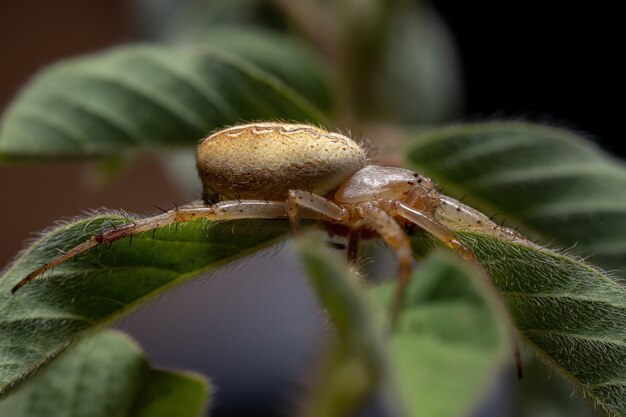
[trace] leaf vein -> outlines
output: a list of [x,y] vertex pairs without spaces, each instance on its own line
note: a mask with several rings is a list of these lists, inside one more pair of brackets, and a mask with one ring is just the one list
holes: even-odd
[[82,72],[83,77],[95,82],[100,82],[107,83],[118,86],[135,95],[144,99],[168,112],[172,116],[176,117],[187,125],[192,127],[200,131],[204,131],[203,123],[197,119],[195,115],[182,108],[174,102],[162,96],[158,90],[152,90],[137,79],[126,76],[112,76],[104,72]]
[[213,88],[207,88],[205,84],[194,80],[194,77],[189,74],[182,73],[173,65],[165,60],[158,59],[156,56],[150,56],[146,61],[146,63],[151,64],[153,68],[157,68],[186,84],[191,87],[194,92],[198,93],[197,95],[202,98],[229,119],[236,119],[236,114],[223,100],[219,93]]

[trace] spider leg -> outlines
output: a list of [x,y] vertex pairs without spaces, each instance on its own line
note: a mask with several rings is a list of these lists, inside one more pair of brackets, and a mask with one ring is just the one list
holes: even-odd
[[[286,204],[286,210],[292,226],[292,230],[294,234],[298,234],[300,229],[299,214],[299,207],[307,209],[310,213],[318,213],[320,218],[326,220],[330,219],[343,223],[350,223],[350,216],[347,210],[323,197],[314,193],[297,190],[290,190]],[[362,221],[358,221],[350,231],[347,252],[347,256],[348,262],[352,265],[356,264],[359,237],[362,227]],[[311,218],[310,215],[306,218]]]
[[56,266],[81,254],[94,247],[104,243],[111,243],[125,237],[152,230],[168,225],[182,223],[201,218],[213,220],[221,220],[275,218],[281,218],[285,216],[285,202],[267,202],[263,200],[243,200],[241,201],[228,201],[210,205],[195,202],[189,205],[179,207],[156,216],[137,220],[101,232],[93,236],[84,242],[63,253],[49,262],[41,266],[29,274],[12,288],[12,293],[14,293],[33,279]]
[[359,209],[362,217],[366,225],[375,230],[390,247],[396,250],[398,258],[399,264],[398,282],[397,282],[390,309],[391,324],[394,325],[401,307],[406,289],[410,279],[411,266],[413,258],[411,246],[409,238],[392,216],[373,202],[362,204]]
[[522,370],[520,353],[514,331],[515,327],[501,294],[496,289],[489,273],[478,260],[473,251],[460,241],[454,232],[444,225],[438,222],[432,215],[415,209],[399,201],[395,201],[391,203],[393,212],[414,223],[434,236],[459,254],[465,260],[471,262],[484,278],[486,282],[485,288],[489,291],[502,317],[506,324],[511,340],[518,377],[521,379],[522,375]]
[[463,243],[459,240],[455,233],[442,224],[437,221],[434,217],[427,213],[413,208],[399,201],[392,202],[392,210],[397,214],[415,224],[430,233],[455,251],[465,260],[469,261],[478,265],[481,270],[485,270],[476,258],[474,253]]
[[296,234],[300,231],[300,220],[299,208],[301,207],[309,209],[312,212],[320,214],[322,218],[327,218],[338,221],[345,221],[347,216],[347,210],[321,196],[313,193],[297,190],[290,190],[285,204],[285,208],[291,224],[293,233]]

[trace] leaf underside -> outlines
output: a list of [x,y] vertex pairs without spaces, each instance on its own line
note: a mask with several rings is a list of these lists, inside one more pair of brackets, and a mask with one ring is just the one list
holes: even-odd
[[142,353],[129,338],[115,331],[108,330],[85,339],[62,355],[58,360],[26,385],[22,390],[0,401],[0,417],[45,417],[57,415],[62,411],[65,417],[108,417],[112,416],[163,417],[169,416],[200,417],[207,406],[208,387],[205,380],[197,376],[151,369]]

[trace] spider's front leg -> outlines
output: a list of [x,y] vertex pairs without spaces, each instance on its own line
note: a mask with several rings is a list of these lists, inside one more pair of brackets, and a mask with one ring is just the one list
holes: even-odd
[[[431,234],[444,243],[460,255],[465,260],[471,262],[485,280],[484,288],[490,293],[495,303],[495,307],[500,311],[501,317],[505,322],[509,332],[518,376],[521,380],[522,374],[521,358],[515,335],[515,327],[501,294],[497,290],[489,273],[479,261],[472,250],[465,245],[452,230],[437,221],[434,216],[426,212],[421,211],[407,205],[399,201],[391,201],[389,209],[391,212],[400,216],[412,222]],[[481,213],[479,220],[485,220]]]
[[407,235],[389,213],[374,202],[370,202],[360,205],[359,210],[362,218],[366,225],[377,232],[386,243],[392,248],[396,250],[399,264],[398,280],[390,308],[391,323],[394,325],[398,316],[410,278],[411,268],[413,257],[410,241]]
[[205,205],[201,203],[194,203],[177,208],[156,216],[132,221],[126,224],[99,233],[82,243],[65,252],[56,258],[35,270],[29,274],[12,288],[12,292],[14,293],[29,282],[50,269],[79,255],[94,247],[104,243],[110,243],[123,238],[169,225],[187,222],[201,218],[213,220],[260,219],[281,218],[285,216],[285,203],[261,200],[243,200],[241,201],[227,201],[211,205]]
[[476,258],[475,253],[459,240],[455,233],[445,226],[437,221],[433,216],[426,212],[414,208],[404,203],[394,200],[391,204],[390,211],[410,221],[434,236],[449,247],[459,254],[464,260],[469,261],[482,267]]

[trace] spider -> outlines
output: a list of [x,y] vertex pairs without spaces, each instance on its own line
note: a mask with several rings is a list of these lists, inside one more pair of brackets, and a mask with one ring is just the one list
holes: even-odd
[[515,238],[511,230],[499,227],[486,216],[456,200],[438,193],[431,179],[407,169],[369,164],[366,150],[350,138],[312,125],[268,122],[235,126],[217,132],[202,140],[197,150],[197,168],[203,184],[203,199],[158,215],[135,221],[97,234],[35,270],[13,287],[13,293],[46,271],[96,246],[164,226],[203,218],[213,220],[288,218],[295,234],[300,230],[300,218],[320,221],[333,233],[348,237],[347,255],[352,261],[356,258],[358,240],[362,237],[378,236],[396,251],[399,262],[398,280],[391,305],[392,317],[396,315],[401,304],[410,275],[413,257],[409,237],[404,231],[417,225],[451,248],[463,258],[482,268],[473,253],[448,226],[455,225],[467,230],[475,230],[508,238]]

